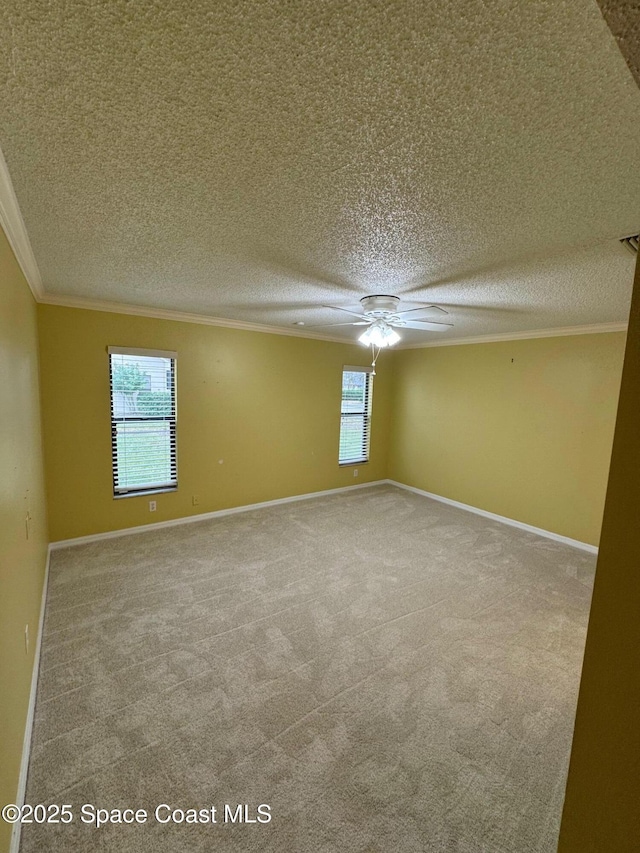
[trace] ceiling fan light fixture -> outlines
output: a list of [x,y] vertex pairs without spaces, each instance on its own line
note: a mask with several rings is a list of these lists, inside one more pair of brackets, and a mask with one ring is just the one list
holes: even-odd
[[383,321],[377,321],[366,329],[364,333],[358,339],[362,344],[367,346],[372,345],[381,348],[392,346],[398,343],[402,338],[397,334],[393,328]]

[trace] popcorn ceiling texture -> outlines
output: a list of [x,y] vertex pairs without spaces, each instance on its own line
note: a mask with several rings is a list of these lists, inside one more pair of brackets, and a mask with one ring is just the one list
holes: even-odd
[[[340,322],[341,315],[318,307],[322,303],[350,306],[365,294],[380,292],[450,305],[455,328],[446,336],[465,336],[627,319],[634,260],[615,240],[640,230],[640,93],[594,0],[529,0],[494,2],[475,0],[312,2],[202,2],[7,0],[0,32],[0,139],[47,292],[185,311],[273,325]],[[410,342],[435,336],[406,332]],[[349,326],[326,331],[355,336]]]

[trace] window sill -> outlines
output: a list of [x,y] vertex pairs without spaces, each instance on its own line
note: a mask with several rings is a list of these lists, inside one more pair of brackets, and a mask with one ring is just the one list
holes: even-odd
[[353,460],[345,462],[339,463],[339,467],[343,468],[344,467],[355,466],[359,466],[364,465],[369,463],[369,459],[365,459],[361,460]]
[[177,486],[173,487],[159,488],[140,491],[134,491],[122,493],[118,493],[113,495],[114,500],[117,500],[126,498],[141,497],[165,493],[176,492],[177,490]]

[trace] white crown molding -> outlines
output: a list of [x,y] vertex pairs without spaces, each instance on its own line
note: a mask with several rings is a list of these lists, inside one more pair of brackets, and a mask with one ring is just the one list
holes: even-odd
[[267,325],[165,309],[105,301],[100,301],[86,298],[43,293],[37,302],[47,305],[137,316],[236,329],[262,333],[296,337],[352,345],[356,345],[358,341],[304,331],[299,327],[289,329],[285,327]]
[[469,505],[390,479],[385,482],[397,487],[445,504],[524,531],[594,554],[598,554],[598,547],[593,545],[540,528]]
[[560,327],[480,336],[459,338],[406,344],[397,346],[396,349],[403,350],[420,348],[478,344],[497,342],[504,342],[531,339],[618,332],[627,332],[628,323],[624,322],[617,322],[565,327]]
[[32,248],[4,156],[0,149],[0,223],[36,301],[41,301],[44,294],[41,276]]
[[[301,327],[287,328],[165,309],[78,297],[46,293],[4,157],[0,149],[0,225],[4,231],[37,303],[73,308],[214,326],[352,345],[356,345],[357,341],[305,330]],[[564,336],[626,331],[628,323],[605,323],[599,324],[525,331],[499,334],[401,344],[394,349],[399,350],[484,343]]]
[[[90,299],[89,298],[43,293],[37,300],[41,304],[160,319],[230,328],[263,333],[298,337],[357,346],[357,340],[309,332],[302,329],[267,325],[165,309]],[[399,350],[446,346],[465,345],[530,339],[627,331],[627,322],[619,322],[523,331],[518,332],[441,340],[430,340],[426,342],[401,344],[392,349]]]

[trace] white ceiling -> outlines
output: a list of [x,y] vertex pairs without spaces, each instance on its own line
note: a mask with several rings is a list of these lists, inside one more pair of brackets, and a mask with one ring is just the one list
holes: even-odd
[[[403,331],[407,343],[626,321],[635,259],[617,240],[640,229],[640,93],[594,0],[351,0],[255,0],[173,0],[84,0],[5,0],[0,38],[0,141],[44,286],[45,299],[82,298],[193,313],[298,330],[349,318],[320,305],[354,306],[367,293],[394,293],[409,305],[434,302],[447,308],[455,328],[444,334]],[[355,338],[357,328],[314,328],[312,333]]]

